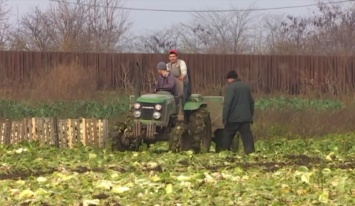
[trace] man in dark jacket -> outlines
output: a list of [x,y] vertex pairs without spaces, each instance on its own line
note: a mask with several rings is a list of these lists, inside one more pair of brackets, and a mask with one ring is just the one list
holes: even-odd
[[234,71],[230,71],[227,75],[228,86],[226,92],[224,99],[223,115],[224,131],[223,137],[221,141],[221,150],[230,150],[233,139],[238,131],[241,136],[243,143],[245,153],[248,154],[255,152],[253,136],[250,127],[251,123],[253,123],[254,107],[254,100],[252,96],[250,88],[244,83],[238,79],[238,74]]
[[176,94],[176,84],[174,76],[172,76],[167,69],[167,67],[166,63],[162,62],[160,62],[157,64],[157,68],[159,72],[159,75],[156,81],[155,86],[155,92],[162,91],[167,91],[174,95]]

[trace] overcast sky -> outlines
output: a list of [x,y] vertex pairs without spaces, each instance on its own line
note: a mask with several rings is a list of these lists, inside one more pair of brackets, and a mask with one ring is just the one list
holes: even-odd
[[[217,9],[230,9],[232,4],[240,9],[247,9],[252,3],[254,8],[265,8],[306,5],[316,3],[314,0],[125,0],[125,7],[159,9],[194,10]],[[130,19],[134,24],[134,31],[144,31],[145,29],[156,30],[162,29],[172,23],[185,22],[191,18],[191,14],[189,13],[160,12],[146,11],[130,11]],[[49,0],[9,0],[8,5],[12,7],[12,19],[16,19],[17,16],[21,16],[36,6],[44,9],[49,6],[50,3],[54,3]],[[305,14],[306,16],[309,12],[317,7],[298,8],[267,11],[267,13],[276,14],[285,14],[300,15]],[[76,0],[67,0],[72,2],[76,2]],[[260,10],[258,13],[262,13]]]

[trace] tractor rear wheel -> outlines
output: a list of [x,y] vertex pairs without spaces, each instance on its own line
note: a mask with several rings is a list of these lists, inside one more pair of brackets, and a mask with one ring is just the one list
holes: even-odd
[[211,122],[210,116],[206,106],[204,106],[190,114],[188,127],[190,132],[190,139],[192,148],[196,153],[203,152],[209,152],[210,150],[211,143],[212,139],[212,135]]

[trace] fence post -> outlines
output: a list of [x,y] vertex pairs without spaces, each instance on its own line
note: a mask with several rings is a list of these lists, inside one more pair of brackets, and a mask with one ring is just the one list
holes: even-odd
[[27,130],[26,132],[27,126],[27,118],[24,118],[22,122],[21,129],[21,137],[22,141],[28,141],[27,134]]
[[107,119],[103,119],[103,132],[102,130],[103,138],[103,148],[108,148],[106,147],[110,146],[111,142],[109,140],[109,134],[108,121]]
[[82,137],[83,145],[87,146],[85,145],[87,145],[87,141],[86,128],[86,123],[85,118],[82,118],[82,134],[83,136]]
[[67,140],[69,148],[73,148],[73,142],[72,127],[72,120],[70,119],[68,119],[67,124],[67,135],[68,133]]
[[52,118],[52,133],[51,138],[52,136],[52,140],[54,143],[55,147],[59,148],[59,141],[58,128],[58,124],[57,117],[53,117],[55,118]]
[[11,135],[12,125],[12,121],[8,119],[6,119],[5,124],[5,130],[4,134],[5,132],[4,143],[6,145],[11,144]]
[[31,118],[32,125],[31,130],[32,133],[31,138],[32,141],[36,141],[37,139],[36,123],[36,119],[35,118]]

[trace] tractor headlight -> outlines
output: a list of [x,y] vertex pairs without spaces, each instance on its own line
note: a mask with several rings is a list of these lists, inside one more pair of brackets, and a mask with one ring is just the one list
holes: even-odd
[[162,105],[158,104],[156,106],[155,104],[155,108],[158,112],[159,111],[162,109]]
[[141,112],[139,111],[134,111],[133,115],[134,115],[135,118],[139,118],[141,116]]
[[135,103],[134,106],[134,108],[138,110],[139,108],[140,110],[141,105],[139,103]]
[[161,113],[159,112],[154,112],[153,115],[154,120],[155,119],[159,119],[161,117]]

